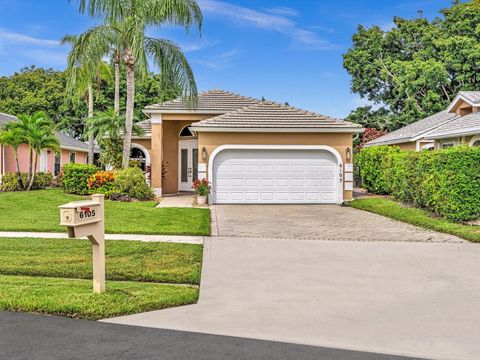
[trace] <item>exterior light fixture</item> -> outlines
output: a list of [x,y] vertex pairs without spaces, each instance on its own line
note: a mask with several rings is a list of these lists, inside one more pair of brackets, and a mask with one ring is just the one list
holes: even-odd
[[350,147],[347,147],[346,150],[346,160],[349,161],[351,160],[351,151]]
[[202,159],[205,159],[203,160],[207,159],[207,150],[205,146],[203,147],[202,148]]

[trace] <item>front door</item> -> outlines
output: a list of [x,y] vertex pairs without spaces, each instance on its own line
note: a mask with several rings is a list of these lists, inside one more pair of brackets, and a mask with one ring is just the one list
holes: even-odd
[[179,191],[193,191],[192,187],[193,183],[198,177],[198,144],[196,139],[194,140],[179,140],[179,152],[178,156],[179,164]]

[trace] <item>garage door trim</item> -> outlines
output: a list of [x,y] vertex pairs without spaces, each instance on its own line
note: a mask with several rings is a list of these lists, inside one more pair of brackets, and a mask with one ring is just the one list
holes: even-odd
[[[213,170],[215,157],[221,152],[225,150],[263,150],[324,150],[329,152],[334,155],[337,161],[338,170],[337,173],[337,203],[339,204],[343,203],[343,161],[341,156],[337,150],[332,147],[325,145],[250,145],[226,144],[217,147],[212,153],[209,158],[208,167],[208,178],[211,183],[213,189],[215,189],[214,177]],[[213,196],[214,204],[216,201],[215,196]]]

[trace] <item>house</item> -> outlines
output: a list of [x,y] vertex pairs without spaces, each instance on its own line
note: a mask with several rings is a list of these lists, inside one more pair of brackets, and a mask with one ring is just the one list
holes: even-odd
[[143,109],[150,119],[139,123],[145,130],[144,136],[132,138],[132,151],[151,168],[151,184],[157,196],[192,191],[193,180],[207,178],[212,184],[211,203],[337,203],[352,199],[353,181],[351,159],[353,135],[364,131],[359,125],[285,105],[247,97],[221,90],[212,90],[199,94],[197,105],[193,108],[180,99],[149,106]]
[[[58,154],[49,149],[42,151],[38,163],[37,171],[44,172],[49,172],[54,175],[58,175],[65,164],[70,163],[87,163],[88,155],[88,144],[67,135],[58,131],[56,133],[60,143],[60,150]],[[7,173],[16,172],[16,166],[13,148],[0,144],[0,177]],[[21,144],[18,150],[19,163],[21,172],[28,172],[29,162],[29,147],[25,144]],[[11,115],[0,113],[0,129],[6,123],[12,121],[17,121],[16,117]]]
[[438,149],[461,145],[480,146],[480,113],[478,112],[480,108],[480,91],[461,91],[446,109],[429,117],[406,126],[369,142],[364,146],[397,145],[403,150],[413,150],[418,151],[426,149]]

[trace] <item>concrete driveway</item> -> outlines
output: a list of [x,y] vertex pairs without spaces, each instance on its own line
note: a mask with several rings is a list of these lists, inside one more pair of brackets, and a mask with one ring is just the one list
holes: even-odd
[[[438,359],[480,359],[480,309],[480,246],[464,242],[454,237],[426,231],[357,210],[332,206],[279,207],[261,206],[216,206],[216,223],[220,237],[209,238],[205,244],[200,301],[195,305],[128,316],[107,320],[116,323],[285,342]],[[341,241],[337,240],[366,240],[362,241]]]

